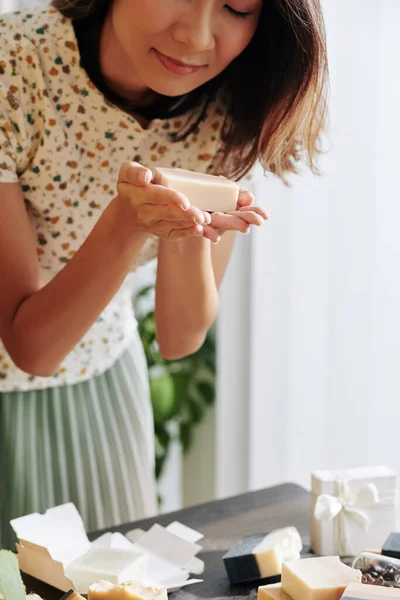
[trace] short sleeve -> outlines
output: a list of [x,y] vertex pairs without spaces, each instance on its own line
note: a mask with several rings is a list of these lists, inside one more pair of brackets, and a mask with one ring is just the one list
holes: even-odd
[[42,104],[44,88],[42,75],[39,68],[40,64],[36,51],[32,43],[7,22],[0,20],[0,183],[12,183],[18,181],[19,177],[27,168],[40,143],[43,123]]

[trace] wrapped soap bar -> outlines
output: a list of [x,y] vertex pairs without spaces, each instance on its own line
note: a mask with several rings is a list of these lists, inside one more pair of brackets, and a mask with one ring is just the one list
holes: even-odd
[[114,585],[107,581],[101,581],[90,586],[88,592],[88,600],[168,600],[167,591],[150,586],[143,585],[139,582],[126,582],[119,585]]
[[230,582],[234,584],[252,581],[267,580],[271,583],[279,581],[282,570],[282,565],[284,561],[300,558],[300,553],[302,549],[302,543],[300,535],[296,528],[288,527],[273,531],[268,534],[255,534],[244,538],[230,550],[223,558],[224,563]]
[[397,478],[395,472],[385,465],[378,467],[369,467],[339,471],[315,471],[312,475],[311,516],[311,547],[316,554],[324,555],[356,556],[366,548],[382,548],[388,532],[395,530],[397,517]]
[[290,596],[283,590],[281,583],[276,583],[258,587],[258,593],[257,600],[292,600]]
[[393,589],[383,588],[378,586],[362,584],[351,584],[346,589],[341,600],[389,600],[400,599],[400,590],[392,588]]
[[240,187],[239,185],[221,176],[217,176],[194,172],[182,169],[160,168],[155,169],[160,184],[176,191],[184,194],[192,205],[204,211],[213,212],[227,212],[236,210]]
[[386,587],[395,587],[400,588],[400,560],[382,555],[367,552],[363,552],[353,561],[353,568],[359,569],[362,573],[362,582],[366,584],[376,585]]
[[134,549],[120,549],[108,547],[94,546],[85,554],[68,565],[65,570],[65,574],[73,583],[75,587],[83,594],[87,593],[89,586],[101,580],[107,580],[114,584],[118,584],[128,580],[141,579],[145,572],[148,562],[148,557],[144,554]]
[[291,561],[283,564],[282,573],[282,589],[294,600],[336,600],[341,597],[346,587],[351,583],[360,583],[362,575],[360,571],[352,568],[342,563],[337,555],[330,557],[323,557],[309,558]]

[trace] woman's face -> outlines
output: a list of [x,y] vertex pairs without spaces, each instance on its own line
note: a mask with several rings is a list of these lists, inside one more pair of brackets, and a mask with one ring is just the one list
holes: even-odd
[[124,92],[139,95],[151,90],[163,95],[174,96],[186,94],[221,73],[247,46],[256,30],[263,0],[114,0],[103,31],[101,61],[104,73],[114,87]]

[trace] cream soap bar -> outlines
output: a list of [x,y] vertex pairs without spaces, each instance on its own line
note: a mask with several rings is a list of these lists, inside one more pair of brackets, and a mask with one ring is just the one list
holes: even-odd
[[260,586],[258,589],[258,600],[292,600],[290,596],[283,590],[281,583],[271,584],[272,585]]
[[375,585],[363,584],[350,584],[346,589],[342,598],[342,600],[383,600],[400,599],[400,589],[396,588],[392,588]]
[[148,563],[148,557],[142,553],[132,549],[121,549],[93,546],[88,552],[71,563],[66,567],[65,574],[73,583],[75,587],[81,594],[86,594],[90,585],[104,579],[114,584],[119,584],[125,581],[142,578]]
[[188,198],[190,204],[204,211],[213,212],[227,212],[236,210],[240,187],[239,185],[221,176],[215,176],[181,169],[159,168],[154,169],[159,176],[160,184],[183,194]]
[[223,558],[225,566],[229,579],[233,584],[264,579],[270,580],[269,583],[277,583],[280,579],[283,561],[299,559],[302,546],[301,536],[295,527],[288,527],[273,531],[268,534],[255,534],[244,538],[230,550]]
[[285,592],[294,600],[339,600],[342,596],[345,589],[350,583],[361,582],[361,571],[352,568],[343,564],[337,556],[332,557],[320,557],[303,559],[291,561],[283,564],[282,573],[282,586]]
[[116,586],[106,581],[101,581],[98,583],[94,584],[89,587],[88,596],[88,600],[168,600],[167,591],[158,589],[154,587],[146,586],[138,582],[126,582]]

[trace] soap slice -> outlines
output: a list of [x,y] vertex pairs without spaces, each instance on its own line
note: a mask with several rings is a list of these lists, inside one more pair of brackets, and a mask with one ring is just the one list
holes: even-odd
[[166,590],[144,585],[139,582],[126,582],[116,586],[107,581],[101,581],[90,586],[88,592],[88,600],[167,600],[168,598]]
[[159,176],[161,185],[182,193],[188,198],[190,204],[204,211],[213,212],[227,212],[236,210],[240,187],[237,183],[232,182],[221,176],[215,176],[181,169],[163,168],[158,167],[154,170]]
[[285,592],[295,600],[337,600],[341,598],[345,589],[350,583],[361,582],[362,575],[360,571],[343,564],[340,560],[338,556],[309,558],[291,561],[283,564],[282,573],[282,586]]
[[290,596],[283,590],[281,583],[270,584],[272,585],[260,586],[258,589],[258,600],[292,600]]
[[127,580],[140,579],[144,575],[148,562],[148,557],[141,552],[135,549],[122,549],[93,546],[86,554],[80,557],[68,565],[65,570],[66,576],[73,582],[76,589],[83,594],[87,593],[89,586],[101,580],[105,580],[109,581],[113,584],[119,584]]
[[381,600],[400,599],[400,589],[396,588],[391,588],[374,585],[352,583],[345,590],[342,600]]
[[234,584],[239,583],[267,579],[270,583],[279,581],[282,570],[283,561],[299,559],[302,546],[301,538],[296,528],[292,527],[282,528],[267,534],[255,534],[244,538],[230,550],[223,558],[225,566],[230,582]]
[[388,537],[383,546],[382,550],[382,554],[390,557],[400,559],[400,533],[396,532],[392,532]]

